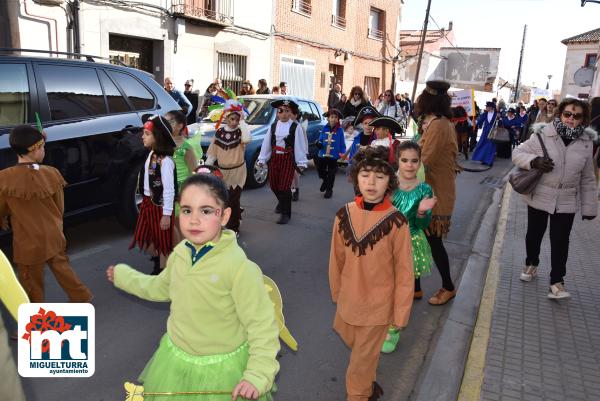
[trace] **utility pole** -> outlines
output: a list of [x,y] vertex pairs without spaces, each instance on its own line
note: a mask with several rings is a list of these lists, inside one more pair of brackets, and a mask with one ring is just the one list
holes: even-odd
[[525,24],[524,26],[522,44],[519,63],[517,78],[516,82],[514,99],[513,100],[515,104],[518,101],[519,95],[519,90],[521,74],[522,66],[526,37],[527,25]]
[[431,0],[428,0],[428,4],[427,6],[425,18],[421,39],[419,50],[417,65],[416,76],[415,75],[411,100],[414,102],[417,88],[422,58],[427,31],[428,22],[429,18],[431,4]]

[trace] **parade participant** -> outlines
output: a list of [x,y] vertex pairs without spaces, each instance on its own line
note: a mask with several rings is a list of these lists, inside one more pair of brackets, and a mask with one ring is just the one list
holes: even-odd
[[[541,244],[550,219],[550,250],[551,268],[548,298],[557,299],[570,297],[564,286],[569,248],[569,239],[576,212],[580,211],[583,220],[593,220],[598,212],[597,187],[593,169],[593,141],[597,139],[597,132],[589,127],[589,103],[576,99],[570,98],[562,101],[558,108],[557,116],[553,122],[548,124],[537,124],[533,127],[534,135],[514,150],[512,159],[515,165],[526,170],[536,168],[544,172],[533,193],[523,197],[528,206],[527,234],[525,239],[526,247],[526,260],[520,279],[527,282],[536,278]],[[541,141],[545,145],[549,158],[544,157]]]
[[353,139],[352,145],[348,148],[344,157],[349,159],[351,164],[354,156],[358,151],[361,146],[369,146],[374,138],[373,129],[370,125],[370,121],[381,116],[374,107],[369,105],[362,108],[361,110],[354,120],[353,126],[358,128],[362,123],[362,132],[359,132]]
[[[244,251],[240,248],[232,231],[223,229],[232,211],[227,205],[228,190],[223,182],[213,174],[199,173],[188,178],[182,187],[180,224],[185,240],[176,246],[168,261],[165,271],[157,276],[145,275],[124,264],[107,267],[107,278],[118,288],[142,299],[159,302],[171,302],[166,334],[162,338],[159,346],[140,376],[146,392],[175,392],[180,393],[198,391],[233,390],[230,394],[202,396],[215,401],[229,401],[241,398],[266,401],[272,399],[270,394],[279,365],[276,359],[280,346],[278,338],[279,332],[273,305],[268,295],[260,268],[246,257]],[[148,401],[159,401],[164,397],[143,397]]]
[[328,122],[324,127],[317,141],[318,155],[317,164],[319,177],[322,181],[320,192],[325,192],[324,198],[331,198],[335,180],[335,176],[338,169],[338,160],[346,151],[344,132],[340,125],[339,121],[342,116],[341,112],[334,108],[331,109],[323,115],[327,118]]
[[350,90],[349,98],[346,102],[342,111],[342,113],[345,118],[351,116],[358,116],[361,109],[366,106],[371,105],[367,99],[363,90],[360,86],[355,86]]
[[144,195],[137,221],[133,239],[129,247],[130,250],[136,246],[152,255],[154,265],[152,274],[159,274],[166,263],[166,259],[173,249],[173,229],[174,221],[172,217],[177,187],[175,165],[172,158],[176,144],[171,134],[172,130],[169,122],[166,118],[159,116],[153,116],[144,123],[142,140],[144,145],[150,152],[141,170],[138,181],[138,191]]
[[[305,144],[307,150],[308,148],[308,134],[307,136],[308,120],[302,120],[299,110],[292,110],[292,120],[296,122],[301,125]],[[297,168],[294,172],[294,174],[291,186],[292,196],[292,201],[299,201],[299,188],[300,174]]]
[[371,120],[369,125],[374,128],[375,138],[369,146],[385,146],[388,150],[388,161],[396,171],[397,168],[396,150],[400,142],[395,139],[395,135],[403,132],[403,128],[401,126],[394,118],[383,116]]
[[422,150],[421,160],[425,167],[425,175],[426,181],[432,188],[438,200],[432,211],[432,221],[426,231],[426,236],[432,252],[433,259],[442,279],[442,287],[427,301],[433,305],[443,305],[456,296],[456,292],[450,273],[449,258],[443,243],[443,239],[450,230],[451,217],[456,197],[455,179],[458,169],[456,163],[457,150],[456,135],[454,128],[450,120],[452,116],[451,109],[451,98],[447,92],[450,86],[449,82],[441,81],[428,81],[425,89],[416,101],[415,108],[416,113],[423,116],[424,126],[423,134],[419,142]]
[[469,135],[472,130],[471,126],[469,124],[469,118],[467,113],[463,106],[457,106],[452,108],[452,112],[453,116],[451,120],[454,125],[457,135],[458,151],[463,153],[463,154],[468,161],[469,143]]
[[[420,278],[429,275],[432,258],[431,251],[424,232],[430,224],[431,218],[431,210],[435,205],[437,201],[430,186],[418,180],[417,173],[420,166],[421,149],[417,143],[410,141],[405,141],[399,145],[397,154],[398,164],[398,186],[391,198],[392,203],[408,220],[411,235],[414,277],[414,299],[420,299],[424,296],[420,284]],[[390,353],[395,351],[400,335],[399,330],[391,326],[382,348],[382,352]]]
[[292,120],[292,113],[299,114],[298,105],[291,99],[281,99],[271,103],[271,106],[277,109],[277,121],[271,125],[270,134],[265,136],[263,141],[258,159],[259,166],[268,163],[269,173],[269,183],[271,188],[278,200],[275,212],[281,214],[277,224],[287,224],[291,217],[291,209],[292,197],[291,186],[295,171],[305,169],[307,165],[307,156],[308,152],[303,130],[300,124]]
[[247,176],[247,169],[245,159],[245,154],[246,144],[253,140],[247,124],[243,121],[244,115],[243,105],[238,101],[233,101],[229,100],[225,105],[222,118],[226,122],[226,126],[218,126],[214,137],[207,151],[207,155],[206,164],[212,165],[216,161],[222,174],[229,191],[229,206],[231,210],[231,216],[228,222],[227,227],[239,235],[241,216],[242,210],[240,202],[242,192]]
[[[189,138],[189,134],[185,114],[178,110],[173,110],[164,115],[171,125],[173,137],[177,146],[173,155],[173,159],[175,166],[177,185],[180,188],[184,180],[191,175],[197,167],[203,155],[201,144],[201,136],[199,135]],[[175,221],[173,228],[173,244],[179,243],[182,239],[178,223],[179,209],[179,205],[176,201],[174,217]]]
[[477,121],[477,128],[484,128],[472,156],[472,161],[479,161],[485,165],[492,166],[496,155],[496,144],[487,138],[495,124],[500,115],[496,111],[496,105],[492,102],[486,102],[485,113],[481,114]]
[[9,217],[12,230],[13,260],[17,268],[19,280],[32,303],[40,303],[45,301],[44,292],[44,266],[47,264],[71,302],[89,303],[93,297],[91,292],[79,279],[71,267],[66,251],[66,241],[63,231],[64,199],[64,188],[66,183],[58,170],[50,166],[41,165],[45,155],[45,134],[28,125],[20,125],[11,130],[8,138],[10,146],[17,155],[17,162],[15,166],[0,170],[0,223]]
[[380,352],[390,325],[401,329],[408,324],[414,294],[414,277],[410,233],[406,219],[392,204],[388,196],[397,189],[397,178],[391,166],[387,161],[388,149],[381,147],[367,147],[359,150],[355,157],[351,174],[353,182],[359,193],[354,202],[348,203],[337,212],[333,227],[329,265],[329,281],[333,301],[337,306],[333,327],[347,346],[351,348],[350,360],[346,375],[347,401],[375,401],[384,393],[375,380]]
[[[509,108],[507,112],[507,116],[502,118],[501,122],[501,126],[509,130],[509,135],[510,139],[509,146],[512,148],[516,147],[522,123],[521,117],[516,116],[516,110],[513,108]],[[510,158],[510,148],[508,153]]]

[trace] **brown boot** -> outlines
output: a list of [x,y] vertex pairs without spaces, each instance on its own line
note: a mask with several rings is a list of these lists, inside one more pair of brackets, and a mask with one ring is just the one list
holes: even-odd
[[376,401],[384,394],[383,390],[380,385],[376,382],[373,382],[373,389],[372,394],[369,398],[368,401]]
[[424,294],[422,290],[418,290],[420,291],[416,291],[415,290],[413,299],[418,300],[422,299]]
[[428,300],[429,304],[434,305],[443,305],[456,296],[456,290],[450,291],[442,287]]

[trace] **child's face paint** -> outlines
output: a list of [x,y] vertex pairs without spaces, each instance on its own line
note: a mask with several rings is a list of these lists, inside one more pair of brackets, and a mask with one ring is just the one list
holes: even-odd
[[239,126],[240,122],[240,118],[239,114],[235,113],[232,113],[227,116],[227,126],[232,129],[236,129]]
[[388,186],[390,177],[383,172],[371,170],[360,170],[358,174],[358,184],[359,190],[362,195],[365,202],[374,203],[378,203],[382,201],[385,196]]
[[143,132],[142,138],[144,147],[150,149],[154,146],[155,142],[156,142],[152,132],[148,130],[144,129]]
[[417,151],[413,149],[406,149],[401,152],[398,161],[398,174],[399,178],[406,180],[412,180],[416,178],[418,170],[420,166],[420,160]]
[[181,194],[179,224],[182,235],[189,241],[195,245],[202,245],[210,241],[217,242],[220,237],[222,226],[226,225],[229,219],[231,212],[231,208],[226,208],[219,202],[206,186],[191,185]]

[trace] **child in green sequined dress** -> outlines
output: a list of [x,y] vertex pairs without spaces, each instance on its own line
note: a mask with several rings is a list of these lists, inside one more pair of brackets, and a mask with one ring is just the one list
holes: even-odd
[[[421,299],[423,295],[420,285],[420,278],[429,274],[432,260],[431,250],[425,236],[424,230],[429,226],[431,218],[431,212],[437,201],[430,186],[418,179],[417,174],[421,164],[421,149],[417,143],[410,141],[404,141],[397,147],[398,177],[398,188],[392,196],[392,203],[408,219],[413,249],[413,256],[415,283],[414,299]],[[399,330],[390,327],[387,337],[381,352],[390,353],[394,351],[399,339]]]

